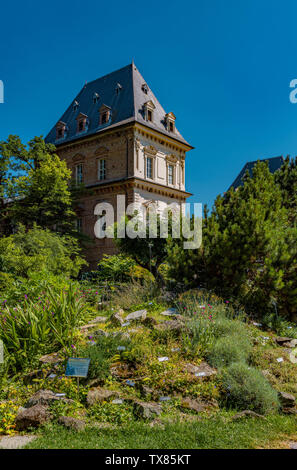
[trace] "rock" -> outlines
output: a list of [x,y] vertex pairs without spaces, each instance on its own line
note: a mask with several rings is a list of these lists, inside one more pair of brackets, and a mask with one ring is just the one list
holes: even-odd
[[137,383],[137,390],[138,388],[143,398],[152,399],[152,400],[156,400],[161,396],[161,392],[150,387],[140,382],[141,383]]
[[109,320],[110,320],[111,324],[115,326],[122,326],[125,322],[125,321],[122,316],[122,312],[123,312],[120,308],[119,312],[116,313],[111,316]]
[[127,315],[125,321],[140,320],[142,321],[146,319],[147,314],[147,310],[140,310],[131,313]]
[[296,399],[295,398],[292,394],[284,392],[278,392],[278,396],[281,404],[283,408],[291,408],[295,406]]
[[31,372],[23,376],[23,381],[25,385],[27,385],[31,383],[34,379],[37,379],[43,377],[44,370],[40,369]]
[[93,319],[90,323],[94,324],[99,323],[105,323],[107,321],[107,317],[101,316],[97,316],[97,317]]
[[215,368],[210,367],[207,363],[203,361],[198,366],[193,364],[187,363],[184,369],[184,370],[198,377],[208,377],[216,374],[217,372]]
[[258,414],[250,410],[245,410],[236,414],[232,417],[232,420],[236,420],[248,417],[252,417],[256,418],[267,419],[262,415]]
[[16,429],[20,431],[24,430],[30,427],[37,427],[52,419],[52,417],[48,410],[46,406],[38,404],[27,409],[20,411],[17,415],[15,421],[16,425]]
[[198,413],[206,410],[207,409],[207,405],[206,404],[194,399],[188,398],[183,398],[181,402],[181,406],[182,408],[186,408],[194,411]]
[[297,408],[295,407],[291,407],[293,408],[282,408],[282,413],[287,414],[293,415],[297,415]]
[[277,344],[282,346],[285,343],[291,342],[292,338],[286,337],[275,337],[274,340]]
[[292,449],[297,450],[297,442],[290,442],[290,449]]
[[137,417],[144,419],[153,419],[161,414],[162,410],[161,406],[153,402],[147,402],[135,401],[134,404],[134,412]]
[[283,343],[283,345],[281,346],[288,348],[295,348],[297,345],[297,339],[292,339],[291,341]]
[[64,397],[56,396],[56,394],[50,390],[40,390],[32,396],[27,402],[25,405],[25,408],[29,408],[34,406],[37,405],[41,405],[46,406],[56,401],[62,401],[66,403],[71,403],[74,401]]
[[20,436],[16,435],[17,436],[5,436],[1,438],[0,439],[0,448],[5,449],[18,449],[23,447],[37,438],[37,436],[31,435],[24,435]]
[[64,360],[58,355],[60,354],[56,353],[53,353],[51,354],[45,355],[41,357],[40,357],[39,361],[43,363],[46,363],[55,364],[60,362]]
[[117,391],[109,390],[99,387],[97,388],[89,391],[87,395],[87,405],[90,406],[94,405],[96,403],[106,401],[117,398],[119,398],[119,394]]
[[158,324],[157,320],[155,318],[151,317],[146,317],[146,318],[143,322],[144,325],[148,327],[153,327]]
[[176,308],[170,308],[160,313],[161,315],[168,316],[172,316],[178,314],[178,312]]
[[184,328],[184,323],[179,320],[167,320],[169,321],[165,321],[155,326],[155,329],[159,331],[166,331],[166,330],[178,333],[179,335]]
[[80,431],[84,429],[86,425],[86,423],[82,420],[71,417],[64,416],[60,416],[58,420],[58,423],[64,426],[69,429],[75,430],[76,431]]

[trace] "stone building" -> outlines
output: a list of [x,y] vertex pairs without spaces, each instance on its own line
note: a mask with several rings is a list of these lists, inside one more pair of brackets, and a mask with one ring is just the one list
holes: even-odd
[[138,208],[153,206],[159,211],[169,204],[175,203],[181,205],[190,194],[185,189],[185,162],[186,152],[193,148],[182,136],[177,129],[175,123],[176,118],[173,112],[166,113],[134,64],[134,63],[100,78],[85,85],[59,120],[46,137],[46,142],[55,144],[59,157],[66,160],[77,183],[84,183],[88,193],[81,198],[77,215],[77,229],[94,239],[94,246],[88,249],[86,256],[93,270],[103,253],[111,254],[115,252],[115,247],[112,239],[95,239],[94,228],[97,218],[94,214],[94,209],[98,202],[110,202],[116,211],[117,194],[125,195],[126,205],[134,202]]

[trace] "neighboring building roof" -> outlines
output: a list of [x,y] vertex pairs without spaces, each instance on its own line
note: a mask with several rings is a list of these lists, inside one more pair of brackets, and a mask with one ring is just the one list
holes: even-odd
[[[231,185],[228,190],[232,188],[236,189],[244,183],[243,178],[247,170],[248,170],[250,175],[252,176],[253,170],[252,172],[253,168],[259,159],[255,161],[249,162],[245,164],[245,165],[237,177]],[[280,157],[276,157],[264,159],[259,161],[264,161],[268,162],[269,169],[271,173],[273,173],[279,169],[282,165],[284,163],[284,159],[281,155]]]
[[[165,117],[166,113],[157,99],[144,80],[134,63],[95,80],[85,85],[62,116],[57,122],[62,121],[67,125],[65,138],[56,140],[56,124],[51,130],[45,139],[46,143],[52,143],[57,146],[87,136],[102,132],[105,130],[131,122],[137,122],[171,137],[187,145],[189,145],[175,127],[175,132],[168,132],[166,129]],[[111,118],[109,122],[99,125],[99,110],[103,104],[111,108]],[[80,112],[88,116],[88,123],[87,130],[77,135],[77,123],[76,119]],[[155,107],[154,109],[153,122],[150,122],[145,119],[144,108],[144,104],[149,101],[153,101]],[[75,100],[79,104],[76,110],[73,107]],[[97,97],[96,103],[94,97]]]

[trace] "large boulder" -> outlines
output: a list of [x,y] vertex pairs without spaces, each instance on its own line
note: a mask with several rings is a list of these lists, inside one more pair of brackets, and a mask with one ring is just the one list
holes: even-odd
[[85,421],[71,417],[63,416],[62,416],[58,418],[58,423],[64,426],[69,429],[77,431],[80,431],[84,429],[86,425]]
[[206,404],[194,399],[188,398],[183,398],[181,402],[181,407],[184,408],[194,411],[198,413],[205,411],[207,409],[207,405]]
[[[292,339],[294,338],[286,337],[275,337],[274,340],[278,345],[286,347],[295,347],[294,344],[297,345],[297,340]],[[289,342],[291,344],[293,344],[293,346],[288,346]]]
[[62,401],[66,403],[70,403],[74,401],[64,397],[58,396],[53,392],[50,390],[40,390],[32,396],[27,402],[25,405],[25,408],[29,408],[34,406],[36,405],[40,405],[47,406],[54,402],[58,401]]
[[140,310],[131,313],[127,315],[125,321],[139,320],[142,321],[146,319],[147,314],[147,310]]
[[27,409],[21,409],[18,413],[15,421],[17,430],[20,431],[24,430],[30,427],[37,427],[52,419],[52,417],[48,410],[46,406],[39,404],[31,407]]
[[136,416],[142,419],[154,419],[155,417],[160,415],[162,411],[162,407],[160,405],[153,402],[147,402],[135,401],[133,406],[134,408],[134,412]]
[[178,314],[178,312],[176,308],[170,308],[160,313],[161,315],[166,316],[174,316]]
[[96,388],[91,390],[90,390],[87,395],[87,406],[91,406],[99,402],[108,401],[119,397],[119,393],[116,391],[106,389],[99,387]]
[[125,322],[125,321],[122,316],[124,312],[121,308],[119,311],[111,315],[110,319],[109,320],[112,325],[116,327],[121,327]]

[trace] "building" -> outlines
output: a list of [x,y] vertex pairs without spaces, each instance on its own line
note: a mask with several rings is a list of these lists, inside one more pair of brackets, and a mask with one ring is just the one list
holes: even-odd
[[[249,162],[246,163],[239,174],[231,185],[228,190],[232,187],[236,190],[239,186],[243,185],[244,181],[244,176],[247,170],[249,172],[250,176],[252,176],[253,168],[259,159],[255,161]],[[276,157],[264,159],[259,161],[269,162],[268,163],[269,169],[271,173],[273,173],[279,169],[282,165],[284,163],[284,159],[281,155],[280,157]]]
[[116,199],[119,194],[125,195],[127,204],[134,203],[140,208],[152,205],[159,211],[169,204],[174,203],[180,204],[185,202],[190,193],[185,190],[185,164],[186,152],[193,148],[182,136],[176,128],[176,118],[173,112],[165,112],[161,105],[133,63],[127,66],[100,78],[85,85],[59,120],[46,137],[46,142],[55,144],[59,156],[66,161],[77,183],[84,183],[88,194],[81,199],[77,216],[77,228],[95,240],[94,246],[87,251],[86,256],[93,270],[103,253],[111,254],[115,252],[115,247],[112,239],[95,239],[94,226],[97,218],[94,214],[94,208],[100,202],[108,202],[113,205],[116,218]]

